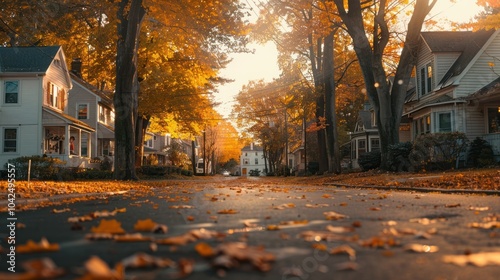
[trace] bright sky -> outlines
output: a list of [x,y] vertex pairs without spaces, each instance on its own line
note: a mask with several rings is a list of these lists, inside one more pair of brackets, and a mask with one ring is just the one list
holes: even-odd
[[[215,100],[222,104],[215,108],[221,114],[225,117],[228,117],[235,103],[233,98],[237,95],[243,86],[248,84],[249,81],[264,79],[265,81],[269,82],[278,77],[280,73],[276,60],[277,56],[277,51],[274,43],[268,43],[263,46],[253,44],[248,48],[255,49],[255,53],[245,54],[236,54],[232,55],[233,61],[229,64],[227,68],[221,71],[221,76],[235,81],[219,87],[219,92],[216,96]],[[434,16],[433,20],[446,19],[456,22],[466,22],[473,18],[481,9],[477,5],[475,0],[439,0],[430,14]]]

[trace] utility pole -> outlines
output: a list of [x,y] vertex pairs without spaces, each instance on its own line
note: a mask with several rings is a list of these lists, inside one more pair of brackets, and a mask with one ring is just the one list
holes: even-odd
[[207,165],[206,160],[206,126],[204,131],[203,129],[203,175],[206,175],[206,163]]
[[285,138],[286,142],[285,143],[285,162],[286,160],[285,167],[285,177],[288,176],[289,169],[288,166],[288,137],[287,120],[287,111],[285,106],[285,117],[284,115],[285,123],[284,127],[285,129]]

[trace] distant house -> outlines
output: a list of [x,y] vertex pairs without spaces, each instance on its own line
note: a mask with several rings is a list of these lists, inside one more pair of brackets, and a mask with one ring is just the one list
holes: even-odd
[[68,114],[73,117],[95,129],[91,136],[90,154],[94,158],[98,158],[102,160],[106,158],[113,160],[114,145],[115,143],[114,126],[115,116],[112,99],[103,91],[91,85],[82,79],[80,70],[81,68],[81,61],[77,59],[72,62],[70,77],[71,77],[73,86],[69,93],[68,106]]
[[266,172],[266,166],[264,156],[263,148],[252,143],[250,145],[246,146],[241,150],[240,163],[240,174],[243,176],[248,176],[251,170],[259,170],[261,175]]
[[[349,133],[351,144],[351,152],[350,159],[352,168],[359,168],[358,159],[362,154],[380,150],[380,139],[376,122],[375,113],[369,104],[365,104],[365,108],[358,113],[358,117],[354,131]],[[411,141],[410,129],[410,125],[407,118],[403,117],[400,125],[399,134],[400,142]]]
[[0,48],[0,140],[0,163],[1,169],[9,159],[23,156],[42,155],[58,158],[66,162],[70,166],[77,166],[86,167],[92,155],[90,148],[92,141],[91,134],[96,130],[84,122],[69,114],[68,109],[68,94],[73,85],[66,64],[64,52],[60,46],[49,46],[47,47],[30,47]]
[[417,80],[415,93],[408,101],[404,108],[403,114],[411,120],[412,139],[421,134],[458,131],[465,133],[470,141],[477,137],[481,137],[488,141],[494,148],[495,155],[500,158],[500,131],[496,128],[499,117],[500,97],[497,86],[500,69],[500,64],[497,60],[500,56],[500,30],[481,30],[474,32],[421,32],[422,39],[418,54],[418,60],[416,68]]

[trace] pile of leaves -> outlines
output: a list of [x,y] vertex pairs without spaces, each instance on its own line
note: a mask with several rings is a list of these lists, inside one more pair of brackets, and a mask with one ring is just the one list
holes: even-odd
[[378,171],[373,171],[343,174],[339,175],[328,175],[317,177],[298,178],[294,179],[297,183],[306,184],[333,184],[339,186],[384,186],[421,188],[467,190],[500,190],[500,170],[496,169],[483,169],[479,170],[461,170],[445,172],[427,173],[411,173],[407,172],[399,173],[382,173]]

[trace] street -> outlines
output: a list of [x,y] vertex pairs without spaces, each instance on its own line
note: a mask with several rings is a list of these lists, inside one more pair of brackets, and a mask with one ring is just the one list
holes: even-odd
[[[58,244],[60,249],[49,252],[15,252],[16,273],[22,273],[21,262],[48,257],[65,272],[59,279],[75,279],[85,274],[85,263],[93,256],[97,256],[113,269],[127,258],[141,252],[161,259],[168,258],[172,263],[167,267],[153,268],[143,260],[139,269],[126,268],[125,279],[295,279],[497,279],[500,272],[500,205],[498,196],[427,193],[314,186],[283,185],[279,180],[262,177],[216,177],[200,180],[173,181],[166,187],[106,196],[95,200],[79,201],[57,206],[17,212],[15,243],[17,248],[31,240],[38,242],[44,237],[51,244]],[[141,236],[117,234],[110,238],[123,237],[122,241],[110,239],[104,234],[97,236],[102,220],[116,220],[127,234],[136,234],[139,230],[138,221],[149,219],[168,228],[164,233],[161,227],[155,227],[156,233],[142,231]],[[13,274],[8,271],[6,242],[9,232],[2,230],[1,278]],[[2,213],[2,221],[7,224],[6,213]],[[90,220],[78,219],[90,214]]]

